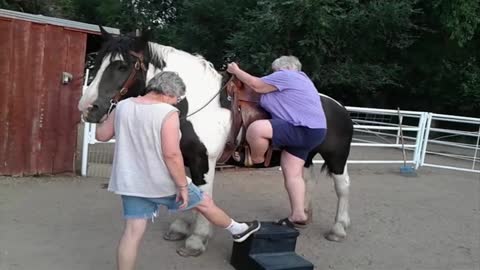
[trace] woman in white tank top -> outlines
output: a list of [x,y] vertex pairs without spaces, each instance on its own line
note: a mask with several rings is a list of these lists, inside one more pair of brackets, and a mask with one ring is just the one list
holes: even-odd
[[185,93],[185,86],[181,78],[175,72],[161,72],[149,81],[145,95],[140,97],[132,98],[119,102],[116,109],[96,128],[96,139],[100,141],[107,141],[115,136],[116,141],[113,165],[108,190],[121,195],[125,220],[125,229],[118,247],[118,269],[134,269],[137,251],[147,225],[147,221],[156,217],[158,208],[163,205],[172,211],[195,209],[205,216],[210,222],[229,231],[236,242],[242,242],[259,229],[261,224],[257,221],[239,223],[229,217],[223,210],[216,206],[211,197],[205,194],[186,177],[180,145],[179,112],[174,106]]

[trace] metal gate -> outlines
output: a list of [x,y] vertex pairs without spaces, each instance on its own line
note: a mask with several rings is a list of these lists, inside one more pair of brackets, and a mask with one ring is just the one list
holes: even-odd
[[[456,170],[469,172],[480,173],[480,150],[479,146],[480,140],[480,118],[466,117],[432,113],[428,113],[426,129],[422,147],[420,165],[425,166],[439,168]],[[452,126],[455,128],[436,127],[437,125],[444,126]]]

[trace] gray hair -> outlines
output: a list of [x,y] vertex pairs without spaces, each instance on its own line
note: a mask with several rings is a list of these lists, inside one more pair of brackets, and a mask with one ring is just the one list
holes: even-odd
[[302,66],[298,58],[294,56],[282,56],[273,61],[272,66],[272,70],[277,71],[283,69],[301,71]]
[[180,77],[176,72],[167,71],[163,71],[155,75],[148,83],[146,88],[146,92],[154,92],[158,94],[161,94],[169,96],[180,97],[185,95],[186,87],[183,81]]

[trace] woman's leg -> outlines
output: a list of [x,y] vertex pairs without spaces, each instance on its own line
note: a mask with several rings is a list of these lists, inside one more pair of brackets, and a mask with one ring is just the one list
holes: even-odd
[[263,163],[265,160],[265,154],[268,149],[270,143],[269,142],[273,135],[273,131],[272,126],[269,120],[257,120],[248,127],[246,135],[246,139],[250,147],[250,151],[251,159],[254,164]]
[[239,223],[234,220],[227,215],[224,211],[215,204],[210,196],[203,194],[203,200],[195,209],[201,213],[208,220],[213,224],[219,227],[223,228],[227,230],[231,233],[233,237],[235,242],[241,242],[248,238],[252,234],[260,229],[261,224],[257,221],[243,223]]
[[219,227],[225,228],[229,226],[231,222],[231,218],[221,209],[217,206],[215,204],[210,196],[204,193],[203,195],[203,199],[201,203],[197,205],[195,209],[198,211],[214,225],[218,226]]
[[305,222],[307,218],[305,211],[305,183],[303,177],[303,168],[305,161],[291,154],[284,150],[281,157],[281,164],[282,172],[284,176],[284,183],[290,200],[291,212],[289,220],[293,222]]
[[147,219],[127,219],[125,225],[125,229],[118,246],[117,253],[117,264],[118,270],[133,270],[134,268],[139,246],[142,239],[147,226]]

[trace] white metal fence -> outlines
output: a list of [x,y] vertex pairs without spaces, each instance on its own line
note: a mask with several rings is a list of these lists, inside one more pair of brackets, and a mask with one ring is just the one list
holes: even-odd
[[[368,154],[350,157],[348,164],[401,164],[405,162],[418,169],[420,166],[424,166],[480,173],[480,118],[476,118],[437,114],[424,112],[354,107],[346,107],[350,113],[354,124],[354,135],[352,146],[362,148],[359,152]],[[110,165],[112,160],[114,139],[106,143],[95,140],[95,124],[84,123],[82,153],[81,172],[83,176],[89,175],[90,165],[98,163]],[[389,149],[389,151],[366,151],[362,149],[381,149]],[[323,160],[314,160],[314,163],[323,163]],[[91,152],[95,146],[99,150]],[[407,154],[403,155],[402,147]],[[110,147],[102,147],[109,144]],[[100,155],[99,151],[104,151]]]
[[[425,166],[471,172],[480,173],[480,150],[479,146],[480,140],[480,118],[465,117],[431,113],[428,113],[425,134],[423,141],[423,145],[421,153],[420,166]],[[445,128],[446,126],[452,128]]]
[[[394,149],[392,158],[387,159],[383,155],[376,159],[364,158],[360,159],[355,157],[348,160],[348,164],[397,164],[408,163],[418,168],[420,164],[421,158],[422,143],[426,128],[427,118],[427,113],[414,111],[394,110],[356,107],[346,107],[350,114],[354,123],[354,134],[352,147]],[[403,148],[409,152],[414,152],[403,157],[401,149]],[[314,163],[323,163],[323,160],[314,160]]]

